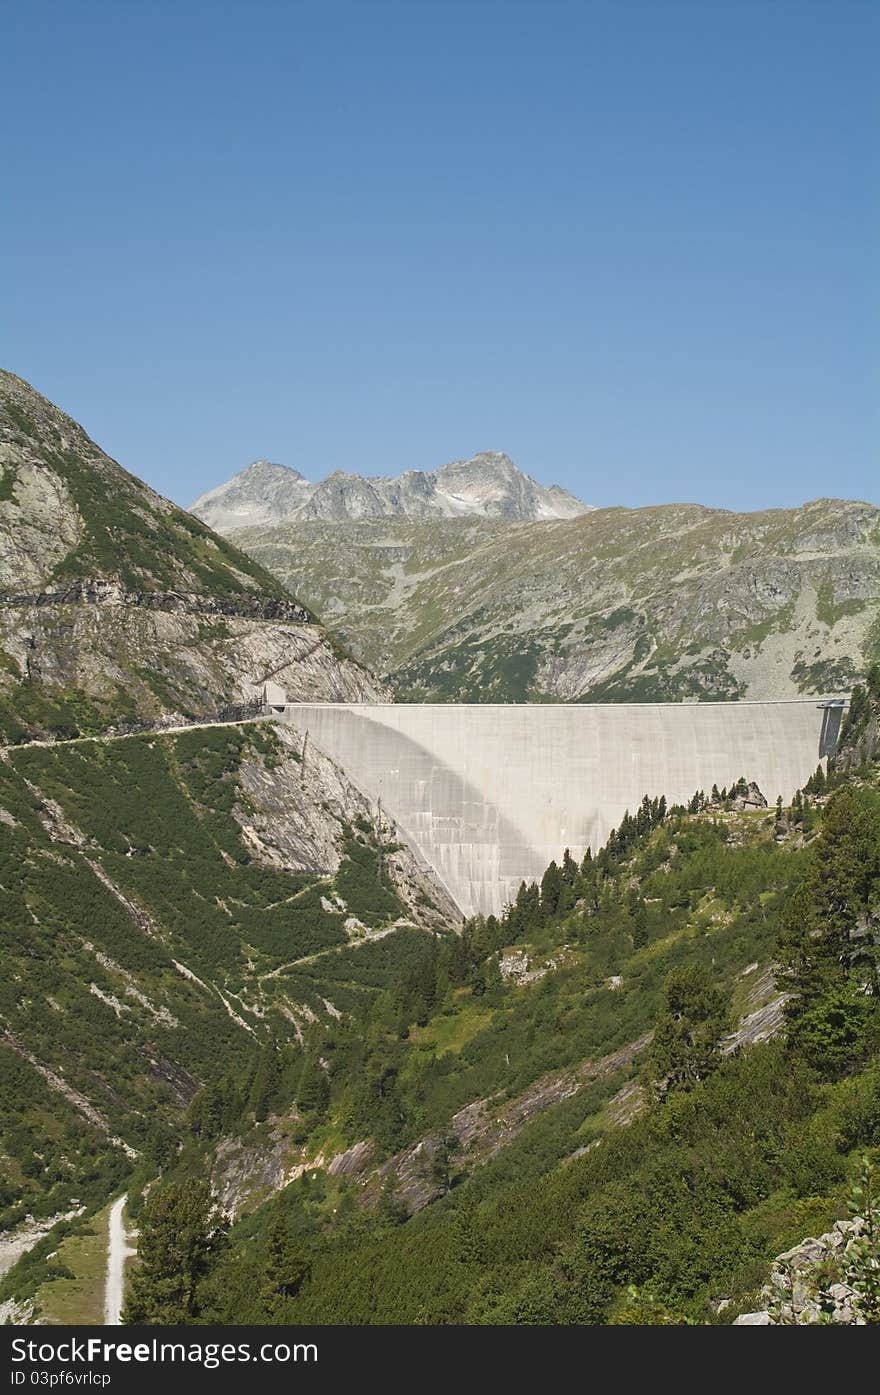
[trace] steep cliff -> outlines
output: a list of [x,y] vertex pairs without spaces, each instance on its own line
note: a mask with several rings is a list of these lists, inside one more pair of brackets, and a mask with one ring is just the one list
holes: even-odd
[[259,565],[124,470],[96,446],[79,425],[14,375],[0,372],[0,740],[103,730],[122,721],[170,716],[209,716],[226,705],[246,702],[269,674],[295,697],[356,700],[377,695],[382,687],[328,638],[312,614]]

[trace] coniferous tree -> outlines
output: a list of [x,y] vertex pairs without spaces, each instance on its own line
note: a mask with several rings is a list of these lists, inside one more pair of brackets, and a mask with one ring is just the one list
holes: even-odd
[[708,970],[698,962],[673,970],[664,981],[665,1008],[658,1020],[646,1063],[645,1074],[657,1097],[662,1098],[671,1091],[692,1088],[712,1072],[720,1062],[720,1042],[729,1024],[730,993],[714,982]]
[[447,1133],[442,1135],[436,1145],[428,1163],[428,1173],[430,1180],[438,1186],[444,1195],[451,1189],[454,1177],[454,1163],[455,1155],[460,1145],[460,1139],[453,1133]]
[[139,1263],[132,1280],[123,1315],[123,1322],[167,1325],[192,1323],[198,1318],[197,1287],[222,1236],[222,1228],[212,1220],[213,1203],[208,1182],[189,1179],[183,1182],[155,1186],[146,1201],[141,1214],[138,1247]]
[[542,877],[540,897],[540,908],[542,919],[546,921],[556,914],[563,885],[563,880],[561,872],[556,862],[552,860]]
[[783,914],[779,949],[791,994],[786,1010],[789,1040],[801,1048],[813,1065],[831,1075],[839,1071],[863,1049],[871,1006],[880,990],[880,816],[850,789],[841,787],[829,799],[820,836],[815,843],[807,874],[788,902]]
[[392,1168],[387,1175],[383,1184],[379,1199],[379,1214],[386,1223],[393,1226],[403,1224],[408,1218],[409,1213],[405,1202],[398,1196],[396,1191],[397,1179],[396,1172]]
[[326,1072],[314,1053],[308,1053],[304,1061],[297,1090],[296,1103],[300,1112],[320,1116],[325,1112],[329,1099],[329,1084]]
[[308,1258],[301,1244],[296,1241],[291,1234],[283,1196],[279,1194],[273,1204],[267,1234],[261,1298],[269,1321],[276,1320],[283,1315],[286,1301],[297,1293],[308,1271]]
[[633,910],[631,921],[632,928],[631,930],[633,945],[635,949],[642,948],[648,941],[648,919],[647,908],[643,899],[639,898]]
[[568,886],[573,887],[576,882],[579,870],[578,865],[572,856],[569,847],[564,850],[561,872],[563,880]]
[[261,1052],[251,1086],[248,1103],[258,1122],[265,1120],[268,1114],[270,1105],[280,1079],[280,1069],[277,1050],[274,1043],[269,1043]]

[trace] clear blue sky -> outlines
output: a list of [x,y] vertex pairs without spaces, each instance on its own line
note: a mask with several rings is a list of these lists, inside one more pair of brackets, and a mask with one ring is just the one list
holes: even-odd
[[557,481],[595,504],[694,500],[737,508],[789,505],[824,493],[880,499],[878,456],[878,66],[880,7],[874,0],[253,0],[30,1],[4,8],[0,87],[4,119],[0,360],[71,412],[122,463],[182,503],[263,455],[317,477],[331,468],[391,474],[496,447],[544,482]]

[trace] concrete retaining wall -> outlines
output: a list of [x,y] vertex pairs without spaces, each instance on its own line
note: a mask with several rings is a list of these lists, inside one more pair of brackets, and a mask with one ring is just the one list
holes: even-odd
[[727,786],[740,776],[756,781],[772,805],[780,793],[787,802],[819,764],[823,714],[814,699],[801,702],[613,705],[513,705],[303,704],[286,706],[280,715],[338,763],[371,799],[378,800],[439,875],[465,914],[499,912],[523,879],[540,878],[547,864],[568,846],[579,859],[589,845],[595,852],[627,809],[634,810],[644,795],[665,795],[669,803],[686,802],[696,789]]

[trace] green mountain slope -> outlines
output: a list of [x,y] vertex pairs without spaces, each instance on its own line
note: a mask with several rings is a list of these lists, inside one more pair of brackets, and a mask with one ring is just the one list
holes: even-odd
[[0,740],[18,741],[28,736],[98,731],[127,720],[209,716],[227,705],[245,703],[270,672],[294,694],[357,699],[380,691],[370,676],[330,641],[313,617],[264,569],[196,519],[165,500],[104,454],[77,424],[19,378],[0,371]]
[[[265,725],[152,737],[11,752],[2,823],[19,840],[0,877],[17,897],[18,953],[3,1000],[5,1077],[19,1093],[1,1143],[18,1189],[7,1215],[54,1212],[84,1197],[88,1213],[71,1227],[86,1243],[91,1213],[124,1185],[143,1227],[153,1224],[139,1188],[160,1173],[173,1212],[174,1187],[203,1187],[235,1222],[226,1240],[212,1242],[190,1308],[149,1310],[146,1320],[310,1322],[709,1322],[751,1307],[774,1255],[845,1213],[845,1192],[865,1150],[880,1150],[875,918],[880,872],[880,790],[864,749],[880,700],[875,677],[844,734],[843,755],[862,762],[781,812],[743,807],[736,790],[694,802],[695,813],[646,800],[594,860],[554,863],[502,918],[470,921],[461,936],[427,936],[417,922],[442,926],[444,906],[401,851],[385,846],[380,888],[375,824],[364,804],[328,811],[331,770],[302,768],[295,736]],[[57,1305],[69,1282],[52,1267],[57,1229],[8,1275],[0,1297]],[[314,881],[314,848],[332,833],[338,860],[332,880]],[[290,818],[282,829],[268,789],[280,779]],[[353,910],[373,934],[347,946]],[[392,929],[405,901],[413,928]],[[173,847],[158,805],[174,812]],[[101,1113],[104,1126],[83,1118],[82,1101]],[[131,1301],[145,1302],[149,1271]],[[121,1092],[106,1066],[117,1058]]]
[[321,614],[359,656],[388,678],[400,695],[418,700],[461,701],[587,700],[604,701],[790,697],[846,690],[880,650],[880,510],[866,503],[820,499],[801,508],[743,515],[682,504],[640,509],[602,509],[572,520],[548,523],[422,522],[407,520],[329,524],[296,522],[237,531],[234,539]]
[[176,590],[242,599],[289,598],[274,578],[199,521],[160,496],[102,452],[79,425],[17,376],[0,370],[0,590],[13,594],[43,591],[98,577],[116,580],[127,590]]
[[[279,1200],[241,1219],[213,1254],[199,1292],[199,1320],[311,1323],[726,1323],[751,1306],[775,1255],[847,1214],[846,1196],[866,1154],[880,1160],[880,1023],[871,954],[839,959],[826,929],[814,937],[806,908],[824,924],[830,893],[853,946],[880,884],[880,798],[875,775],[868,781],[782,814],[673,815],[651,832],[628,829],[591,869],[553,875],[503,924],[475,923],[462,944],[441,955],[433,1008],[423,1001],[429,976],[407,976],[403,990],[377,1001],[359,1048],[339,1030],[325,1042],[330,1090],[321,1107],[341,1120],[371,1116],[378,1152],[346,1154],[360,1180],[352,1187],[341,1164],[294,1180]],[[702,1001],[726,991],[738,1030],[695,1058]],[[499,964],[524,951],[532,981],[499,980]],[[381,1163],[390,1122],[416,1145]],[[787,1004],[761,969],[779,952]],[[599,1054],[626,1037],[637,1047],[604,1063]],[[350,1053],[356,1049],[368,1085],[353,1090]],[[824,963],[828,976],[814,993],[815,968]],[[785,1013],[789,1041],[775,1037]]]
[[166,735],[19,748],[0,761],[0,1068],[3,1080],[0,1150],[4,1161],[0,1230],[29,1213],[42,1217],[106,1194],[137,1160],[149,1175],[165,1164],[181,1130],[183,1113],[200,1088],[243,1066],[268,1039],[295,1042],[316,1023],[372,1000],[385,965],[407,963],[425,937],[424,926],[445,926],[454,910],[406,850],[391,842],[367,802],[329,761],[312,751],[305,759],[288,730],[255,723]]

